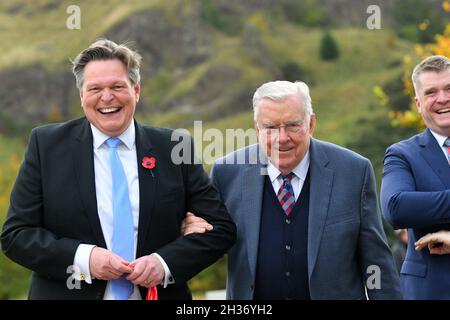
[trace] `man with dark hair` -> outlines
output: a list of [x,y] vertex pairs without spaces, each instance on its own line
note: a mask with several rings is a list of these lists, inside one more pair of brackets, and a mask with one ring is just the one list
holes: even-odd
[[[428,233],[450,229],[450,66],[450,59],[444,56],[429,56],[419,63],[415,68],[412,75],[412,79],[416,95],[415,99],[417,108],[427,128],[424,132],[390,146],[385,153],[381,192],[382,212],[395,229],[402,228],[408,228],[408,247],[405,260],[402,267],[400,277],[405,299],[450,299],[450,255],[431,255],[429,250],[420,250],[424,245],[417,245],[418,252],[415,249],[415,242]],[[421,244],[425,244],[431,239],[427,238]]]
[[[187,283],[189,279],[222,256],[235,240],[235,226],[201,165],[195,164],[193,160],[177,165],[172,162],[171,151],[177,141],[171,141],[172,130],[140,125],[133,118],[140,93],[140,80],[139,71],[141,56],[127,47],[108,40],[99,40],[79,54],[73,61],[73,69],[85,117],[60,124],[53,124],[33,129],[24,159],[11,194],[10,206],[1,237],[3,251],[8,257],[33,271],[29,294],[29,299],[143,299],[147,288],[157,286],[159,299],[192,299]],[[180,236],[180,224],[187,211],[194,211],[215,227],[207,233]],[[73,286],[73,280],[80,281],[79,286]]]

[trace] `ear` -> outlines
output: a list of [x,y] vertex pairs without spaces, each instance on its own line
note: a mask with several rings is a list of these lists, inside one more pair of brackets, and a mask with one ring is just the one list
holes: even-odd
[[312,114],[310,118],[309,130],[310,136],[313,136],[313,133],[315,128],[316,122],[316,118],[314,114]]
[[420,115],[421,113],[421,103],[420,99],[416,96],[415,97],[415,102],[417,109],[419,113]]
[[140,83],[137,83],[134,87],[135,94],[136,100],[137,103],[139,101],[140,93]]
[[81,90],[83,89],[79,90],[80,99],[81,103],[81,107],[83,107],[83,90]]
[[257,142],[259,142],[259,135],[260,131],[259,133],[259,128],[258,128],[256,120],[254,120],[254,125],[256,132]]

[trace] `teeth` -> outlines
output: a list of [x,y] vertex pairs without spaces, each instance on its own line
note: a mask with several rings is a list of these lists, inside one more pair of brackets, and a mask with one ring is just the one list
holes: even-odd
[[100,112],[104,114],[111,113],[119,110],[121,108],[116,107],[114,108],[109,108],[99,109]]

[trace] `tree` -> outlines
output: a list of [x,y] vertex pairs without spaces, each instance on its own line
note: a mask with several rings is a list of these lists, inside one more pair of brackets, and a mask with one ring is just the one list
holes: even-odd
[[339,56],[339,50],[336,42],[332,36],[329,32],[325,32],[321,40],[320,51],[320,56],[322,60],[333,60],[338,58]]
[[425,43],[432,41],[435,34],[441,32],[443,27],[442,18],[437,10],[433,8],[430,2],[421,0],[402,0],[393,2],[392,16],[393,14],[395,28],[399,36],[414,42]]
[[[415,94],[411,78],[411,72],[415,62],[428,56],[435,54],[450,57],[450,23],[448,23],[442,33],[434,35],[434,42],[423,45],[417,45],[416,50],[417,59],[407,55],[404,59],[405,65],[405,71],[403,75],[403,90],[410,98],[410,106],[408,110],[403,111],[393,110],[391,109],[388,114],[389,117],[393,126],[408,127],[416,127],[418,131],[422,131],[425,127],[422,119],[416,108],[414,98]],[[379,87],[377,87],[378,95],[381,101],[386,103],[389,98]],[[444,11],[450,12],[450,1],[444,1],[442,5]],[[417,27],[421,29],[427,28],[426,24],[421,24]]]

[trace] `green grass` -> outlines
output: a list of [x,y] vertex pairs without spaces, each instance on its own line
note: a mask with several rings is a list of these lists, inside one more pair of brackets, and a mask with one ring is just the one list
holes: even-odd
[[10,161],[11,157],[21,157],[23,149],[24,149],[25,143],[22,139],[2,136],[0,133],[0,165],[2,165],[6,164]]
[[[170,8],[180,1],[171,1],[171,5],[165,4],[164,0],[131,0],[126,2],[119,0],[98,1],[78,0],[80,1],[64,0],[59,1],[39,0],[30,1],[26,0],[2,0],[0,4],[0,50],[2,54],[0,58],[0,69],[16,66],[23,66],[45,61],[45,66],[51,69],[65,67],[69,64],[69,57],[73,58],[80,51],[112,27],[134,12],[144,9],[159,7],[167,8],[167,14],[171,14]],[[81,21],[81,30],[68,30],[65,23],[70,15],[65,12],[69,6],[75,4],[80,7]],[[51,3],[59,3],[52,11],[45,7]]]
[[[22,155],[24,147],[24,141],[17,139],[4,137],[0,135],[0,220],[0,229],[2,228],[4,219],[9,205],[9,194],[18,171],[19,165],[22,160]],[[0,299],[20,298],[24,298],[24,290],[28,284],[30,272],[24,268],[19,266],[7,258],[0,251],[0,265],[1,269],[0,276],[0,283],[2,284],[0,288]]]

